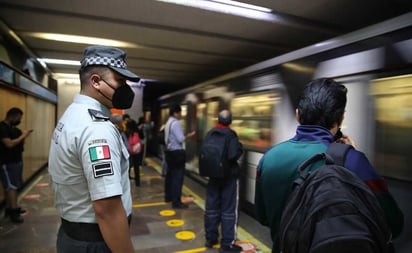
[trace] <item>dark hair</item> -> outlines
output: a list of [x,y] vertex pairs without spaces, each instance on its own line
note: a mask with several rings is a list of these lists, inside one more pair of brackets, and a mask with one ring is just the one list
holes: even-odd
[[7,118],[20,115],[23,115],[23,111],[20,109],[16,107],[12,107],[14,108],[9,109],[6,115]]
[[145,120],[143,116],[142,116],[138,118],[138,125],[144,124],[145,122]]
[[174,104],[170,106],[169,111],[169,115],[171,116],[175,113],[181,112],[181,108],[180,105],[176,104]]
[[340,120],[345,110],[347,98],[347,91],[346,87],[332,79],[323,78],[312,81],[305,86],[298,107],[300,125],[319,125],[328,129],[331,129],[335,123],[341,124]]
[[126,131],[125,131],[127,136],[131,136],[132,134],[136,132],[137,133],[139,129],[138,130],[138,125],[136,121],[132,119],[126,122]]
[[79,74],[81,85],[83,85],[87,83],[87,79],[93,74],[97,74],[103,77],[107,74],[105,73],[110,70],[109,68],[105,66],[94,65],[85,67],[79,69]]
[[130,115],[125,113],[125,114],[122,115],[122,119],[125,120],[131,119]]

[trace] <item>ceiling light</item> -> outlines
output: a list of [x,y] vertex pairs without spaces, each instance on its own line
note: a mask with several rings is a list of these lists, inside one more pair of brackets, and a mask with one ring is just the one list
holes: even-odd
[[48,64],[66,65],[76,66],[80,66],[80,61],[69,60],[57,59],[43,58],[39,58],[38,60]]
[[157,1],[170,3],[192,7],[201,9],[223,13],[233,15],[240,16],[248,18],[261,20],[274,21],[278,19],[275,15],[271,13],[272,10],[262,7],[229,0],[214,0],[210,1],[202,0],[157,0]]
[[214,2],[219,2],[224,4],[236,6],[248,9],[250,9],[265,12],[272,12],[272,10],[268,8],[263,7],[255,5],[249,4],[244,3],[230,0],[211,0]]
[[101,38],[84,36],[70,35],[65,34],[45,33],[28,32],[23,34],[42,39],[58,41],[73,43],[85,44],[94,45],[99,45],[115,47],[126,48],[135,48],[139,47],[137,44],[126,42],[115,40]]
[[63,73],[53,73],[53,77],[57,79],[75,79],[79,80],[79,74]]

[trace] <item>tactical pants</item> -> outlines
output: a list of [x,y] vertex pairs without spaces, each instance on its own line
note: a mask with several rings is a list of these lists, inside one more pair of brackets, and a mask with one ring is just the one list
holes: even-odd
[[235,176],[222,179],[214,178],[209,179],[206,195],[206,207],[204,220],[206,236],[206,240],[211,241],[217,241],[219,237],[219,233],[218,228],[221,223],[221,246],[231,246],[237,238],[238,207],[239,199],[239,180]]

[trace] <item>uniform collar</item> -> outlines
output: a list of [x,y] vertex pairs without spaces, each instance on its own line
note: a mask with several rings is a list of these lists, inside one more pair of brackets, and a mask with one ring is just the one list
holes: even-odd
[[86,109],[93,109],[99,111],[104,115],[106,116],[110,116],[110,110],[105,106],[95,99],[89,96],[84,95],[80,94],[76,94],[74,98],[73,102],[79,104],[84,104],[88,105],[88,108]]

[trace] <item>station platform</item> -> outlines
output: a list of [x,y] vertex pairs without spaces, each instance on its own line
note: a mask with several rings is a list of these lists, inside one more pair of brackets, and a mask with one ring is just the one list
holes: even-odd
[[[171,204],[163,202],[164,196],[164,178],[160,176],[160,165],[158,159],[146,158],[146,166],[141,167],[141,187],[136,187],[131,179],[131,185],[133,201],[133,210],[132,221],[130,229],[135,252],[166,253],[174,252],[179,253],[218,252],[219,245],[212,249],[204,247],[205,242],[203,221],[205,194],[205,187],[188,177],[185,177],[183,192],[185,196],[184,200],[190,202],[188,209],[181,209],[175,210],[171,208]],[[60,224],[60,218],[53,204],[53,193],[49,183],[49,176],[45,168],[19,195],[19,203],[27,211],[24,216],[24,223],[20,224],[12,223],[1,214],[0,223],[0,253],[54,253],[58,229]],[[257,221],[241,211],[239,215],[238,244],[244,249],[243,253],[262,252],[270,252],[271,243],[269,229],[260,225]]]

